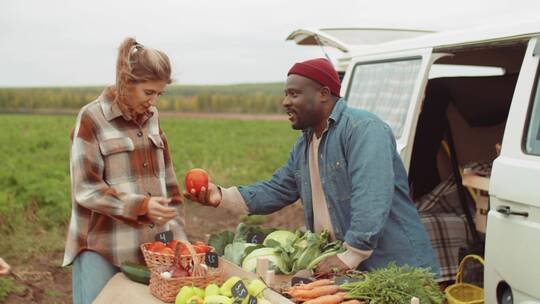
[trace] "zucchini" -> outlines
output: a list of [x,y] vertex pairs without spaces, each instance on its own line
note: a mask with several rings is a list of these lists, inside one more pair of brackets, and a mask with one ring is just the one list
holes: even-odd
[[124,261],[121,265],[121,270],[127,277],[133,281],[141,283],[148,285],[149,284],[150,276],[150,272],[148,268],[146,266],[131,262],[127,261]]

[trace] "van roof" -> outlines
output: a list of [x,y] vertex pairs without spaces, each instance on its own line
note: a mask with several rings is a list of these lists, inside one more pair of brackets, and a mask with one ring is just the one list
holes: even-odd
[[391,41],[375,45],[371,45],[353,48],[349,52],[350,55],[339,58],[342,60],[349,60],[355,57],[362,56],[426,48],[432,47],[436,51],[471,45],[502,42],[505,41],[518,41],[540,35],[540,21],[531,21],[531,22],[507,24],[495,26],[482,26],[471,29],[456,30],[427,34],[413,38]]

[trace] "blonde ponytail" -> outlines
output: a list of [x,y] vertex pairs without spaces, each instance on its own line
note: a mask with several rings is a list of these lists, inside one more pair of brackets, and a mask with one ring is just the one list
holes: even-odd
[[116,69],[116,74],[115,99],[121,103],[125,104],[125,98],[127,98],[127,92],[130,84],[134,84],[147,81],[164,81],[167,83],[172,83],[171,74],[171,65],[168,56],[164,53],[155,49],[145,47],[137,42],[134,38],[128,37],[122,43],[119,48]]

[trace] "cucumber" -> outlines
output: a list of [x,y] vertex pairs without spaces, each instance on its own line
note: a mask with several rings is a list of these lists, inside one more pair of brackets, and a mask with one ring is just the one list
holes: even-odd
[[133,281],[141,283],[148,285],[149,284],[150,276],[150,272],[148,268],[146,266],[127,261],[126,261],[121,264],[121,270],[127,277]]

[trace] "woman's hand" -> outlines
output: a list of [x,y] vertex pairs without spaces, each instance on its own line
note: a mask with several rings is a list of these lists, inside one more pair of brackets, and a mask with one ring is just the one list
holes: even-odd
[[9,274],[11,269],[10,265],[5,262],[1,257],[0,259],[0,276],[4,276]]
[[214,183],[208,182],[208,190],[203,187],[201,189],[198,196],[196,195],[194,191],[191,193],[184,191],[183,195],[190,200],[195,201],[203,205],[209,206],[216,207],[221,203],[222,197],[221,191]]
[[151,197],[148,204],[148,210],[147,214],[150,220],[157,225],[163,225],[170,220],[174,219],[177,215],[176,209],[168,206],[171,201],[171,198],[159,197]]

